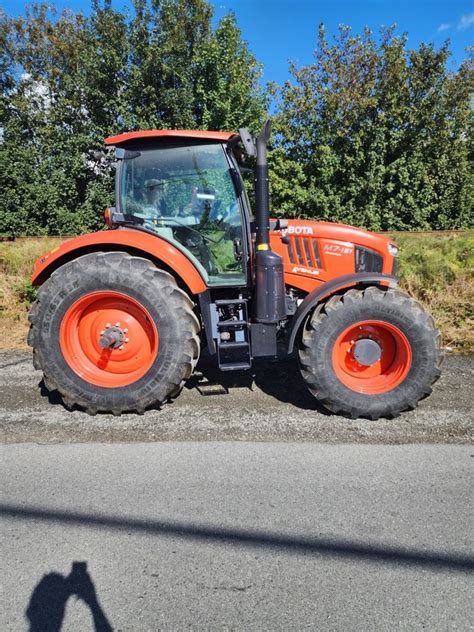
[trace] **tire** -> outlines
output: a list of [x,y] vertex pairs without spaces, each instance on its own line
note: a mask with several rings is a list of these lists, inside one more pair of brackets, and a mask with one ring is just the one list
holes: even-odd
[[301,372],[311,393],[330,411],[352,418],[365,417],[375,420],[381,417],[395,418],[403,411],[415,408],[419,401],[431,393],[433,383],[439,378],[442,355],[440,348],[440,335],[431,316],[425,312],[421,304],[398,290],[384,290],[374,286],[361,290],[351,289],[344,294],[331,297],[328,301],[317,306],[304,327],[299,354]]
[[[33,348],[34,367],[43,371],[45,385],[49,391],[58,390],[67,408],[80,407],[90,414],[109,412],[117,415],[126,412],[143,413],[147,408],[160,405],[178,393],[195,368],[200,353],[199,322],[193,311],[193,303],[186,293],[179,289],[173,276],[153,265],[150,261],[121,252],[87,254],[62,266],[43,284],[29,314],[30,328],[28,342]],[[114,344],[104,348],[102,342],[105,335],[105,342]]]

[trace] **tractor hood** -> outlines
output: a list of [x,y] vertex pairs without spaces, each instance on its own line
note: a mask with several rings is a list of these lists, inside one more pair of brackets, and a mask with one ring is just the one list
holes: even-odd
[[388,237],[351,226],[342,224],[294,219],[296,220],[273,220],[270,236],[271,248],[283,258],[285,283],[308,292],[313,290],[320,282],[329,281],[339,276],[361,272],[372,272],[392,275],[396,270],[396,257],[398,250],[396,244]]

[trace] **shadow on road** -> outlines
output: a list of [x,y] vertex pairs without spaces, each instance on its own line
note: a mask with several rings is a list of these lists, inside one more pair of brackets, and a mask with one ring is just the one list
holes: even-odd
[[386,563],[405,566],[423,567],[430,570],[445,570],[463,572],[474,572],[474,558],[464,554],[448,554],[431,551],[363,543],[335,538],[319,538],[284,535],[263,531],[217,527],[209,527],[171,521],[160,521],[96,514],[89,514],[5,504],[0,506],[0,514],[11,519],[65,525],[72,525],[105,530],[124,530],[158,536],[169,536],[197,542],[217,542],[239,546],[248,546],[299,554],[314,555],[370,562]]
[[297,361],[292,357],[286,360],[273,362],[265,359],[254,360],[252,369],[248,371],[239,371],[223,372],[218,369],[215,359],[204,353],[200,360],[195,372],[185,386],[189,389],[196,389],[203,395],[227,395],[232,388],[247,388],[252,391],[255,386],[268,395],[284,403],[288,403],[305,410],[314,410],[326,415],[331,415],[309,392],[300,373]]
[[69,575],[65,577],[58,573],[50,573],[44,576],[34,589],[25,613],[30,625],[29,632],[59,632],[64,618],[66,604],[69,598],[74,596],[83,601],[90,609],[96,632],[111,632],[113,629],[99,603],[94,585],[87,570],[86,562],[74,561]]

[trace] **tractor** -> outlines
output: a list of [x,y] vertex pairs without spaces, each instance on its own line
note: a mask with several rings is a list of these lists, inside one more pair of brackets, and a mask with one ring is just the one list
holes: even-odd
[[[89,413],[140,413],[176,397],[195,369],[203,346],[222,371],[248,371],[256,357],[278,362],[297,354],[302,376],[312,394],[330,411],[351,418],[391,418],[417,405],[440,375],[440,335],[431,317],[416,300],[396,288],[397,246],[390,238],[351,226],[328,222],[270,218],[267,149],[271,126],[268,120],[256,138],[245,128],[238,132],[174,130],[131,131],[107,138],[104,143],[115,153],[116,205],[105,210],[105,230],[69,239],[36,260],[32,281],[39,289],[29,315],[29,337],[35,368],[43,371],[45,387],[58,391],[67,408],[79,407]],[[253,165],[255,216],[251,209],[240,166],[246,153]]]

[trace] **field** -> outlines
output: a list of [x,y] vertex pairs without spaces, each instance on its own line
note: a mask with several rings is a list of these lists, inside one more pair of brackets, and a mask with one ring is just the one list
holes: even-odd
[[[399,266],[400,286],[421,301],[433,315],[442,332],[443,344],[458,352],[474,353],[474,231],[454,234],[422,234],[410,233],[393,235],[401,248]],[[36,293],[29,283],[29,279],[34,261],[41,254],[57,245],[61,240],[57,238],[30,238],[7,242],[0,242],[0,349],[26,349],[26,337],[28,328],[27,315],[29,307]]]

